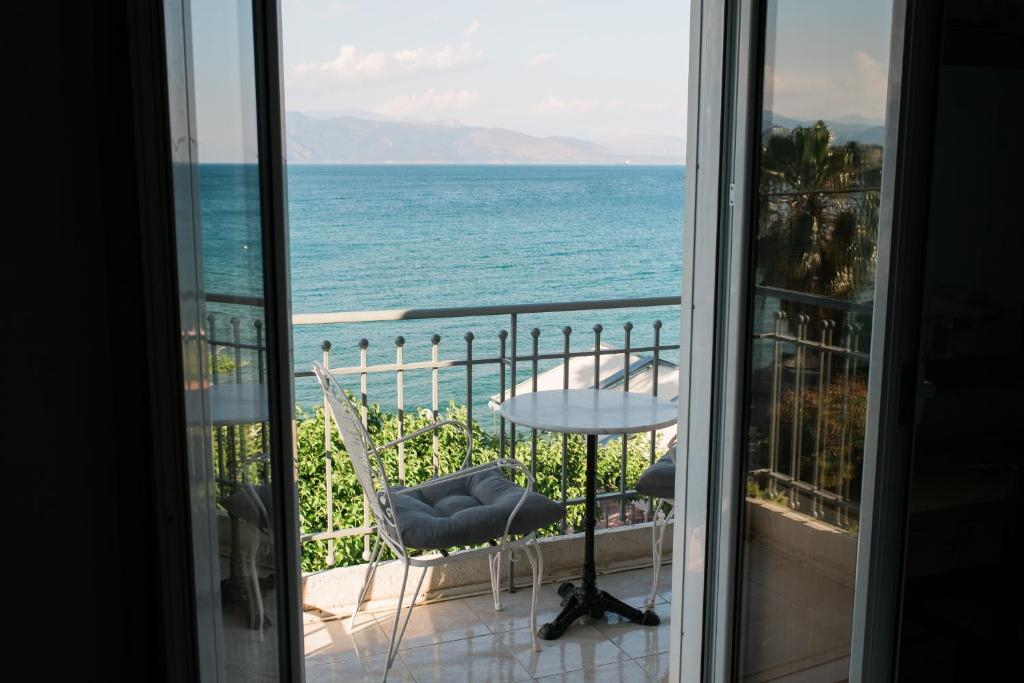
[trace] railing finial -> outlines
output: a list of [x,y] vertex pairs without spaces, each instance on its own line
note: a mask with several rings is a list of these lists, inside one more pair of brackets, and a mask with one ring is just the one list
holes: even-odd
[[653,322],[653,326],[655,330],[659,330],[662,328],[663,324],[661,320],[657,319]]
[[436,333],[431,336],[431,343],[435,345],[440,344],[438,343],[442,340],[441,339],[440,335]]
[[395,338],[395,345],[398,347],[403,347],[405,343],[405,338],[400,335]]
[[330,351],[332,347],[332,343],[328,340],[323,340],[321,344],[321,348],[323,352],[328,352]]
[[464,336],[465,341],[470,342],[474,340],[475,336],[473,332],[472,331],[468,331]]
[[361,338],[358,343],[358,348],[363,349],[367,349],[369,345],[369,341],[365,338]]

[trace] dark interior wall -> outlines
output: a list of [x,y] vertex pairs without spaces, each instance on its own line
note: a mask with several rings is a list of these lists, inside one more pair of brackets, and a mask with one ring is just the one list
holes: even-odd
[[918,397],[919,411],[915,430],[899,654],[899,679],[910,681],[1011,680],[1019,677],[1019,654],[1024,643],[1021,571],[1024,518],[1024,446],[1020,435],[1024,422],[1024,297],[1020,284],[1024,251],[1024,212],[1021,201],[1024,136],[1020,132],[1024,101],[1024,1],[948,2],[945,8],[935,116],[920,339],[922,379],[927,383]]
[[16,609],[6,613],[5,626],[16,635],[6,646],[8,680],[159,680],[163,665],[160,645],[163,637],[159,608],[161,572],[157,551],[151,456],[154,430],[148,393],[151,365],[167,362],[149,353],[142,258],[139,195],[127,2],[46,3],[46,9],[7,9],[7,103],[17,120],[6,135],[7,187],[3,256],[4,308],[0,316],[5,404],[3,443],[5,520],[12,533],[5,569],[14,576],[4,587]]

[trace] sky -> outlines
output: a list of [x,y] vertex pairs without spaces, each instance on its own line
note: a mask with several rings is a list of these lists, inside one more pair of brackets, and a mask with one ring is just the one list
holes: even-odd
[[686,120],[689,26],[689,0],[625,2],[589,1],[496,0],[468,2],[430,1],[284,0],[282,8],[286,106],[289,111],[316,112],[366,111],[392,118],[451,122],[511,129],[539,136],[564,135],[600,141],[624,135],[645,134],[684,136]]
[[[286,110],[325,115],[358,111],[388,118],[506,128],[538,136],[565,135],[607,144],[621,136],[652,135],[684,136],[686,127],[690,8],[688,0],[430,0],[282,0],[283,63]],[[801,120],[859,117],[877,121],[884,117],[891,0],[768,0],[765,108]],[[252,78],[251,3],[247,0],[214,0],[192,3],[196,106],[200,156],[202,161],[255,161],[255,118],[251,110]]]
[[764,107],[769,111],[799,120],[836,119],[853,116],[881,122],[885,112],[892,0],[860,0],[853,2],[842,0],[772,0],[767,3]]

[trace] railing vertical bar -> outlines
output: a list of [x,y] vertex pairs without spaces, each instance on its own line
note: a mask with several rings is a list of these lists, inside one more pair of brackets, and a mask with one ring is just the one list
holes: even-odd
[[[326,505],[326,529],[329,533],[334,531],[333,504],[333,475],[332,420],[328,401],[325,394],[324,401],[324,421],[325,425],[324,440],[325,457],[324,462]],[[321,345],[322,353],[322,365],[329,370],[330,366],[330,351],[332,346],[330,340],[324,340]],[[335,562],[335,543],[333,538],[327,540],[327,556],[326,561],[328,566],[332,566]]]
[[[398,436],[401,440],[405,433],[404,416],[404,382],[403,363],[405,338],[401,336],[395,338],[396,356],[396,393],[398,420]],[[400,485],[405,485],[406,481],[405,453],[404,442],[400,442],[397,447],[398,457],[398,477]]]
[[[518,329],[518,316],[515,312],[510,314],[511,338],[510,375],[511,384],[510,389],[511,398],[516,396],[517,374],[517,351]],[[511,593],[515,592],[514,577],[514,561],[512,553],[508,553],[507,558],[508,591]],[[510,434],[509,439],[509,452],[512,459],[516,459],[516,423],[509,421]]]
[[[257,380],[260,385],[265,384],[265,363],[263,353],[263,320],[255,320],[253,324],[255,332],[257,364]],[[268,449],[268,435],[267,431],[270,425],[266,422],[260,423],[260,445],[262,454],[266,454]],[[261,482],[265,484],[268,480],[269,470],[269,463],[265,462],[261,469]]]
[[[245,454],[244,425],[237,425],[237,427],[229,427],[229,442],[230,446],[229,451],[232,487],[236,487],[239,477],[244,484],[246,480],[246,469],[244,465]],[[230,319],[234,349],[234,368],[235,382],[239,384],[242,382],[241,363],[240,319],[236,316]]]
[[[814,452],[812,490],[813,501],[812,510],[812,516],[820,518],[823,512],[822,505],[822,500],[820,495],[822,470],[822,459],[824,455],[822,440],[822,432],[825,404],[825,373],[824,368],[826,360],[826,352],[823,348],[819,353],[818,364],[818,379]],[[827,343],[829,321],[823,318],[820,322],[820,340],[823,345]]]
[[[628,520],[626,511],[627,505],[626,485],[628,449],[628,435],[624,433],[621,436],[620,479],[620,500],[619,519],[621,524],[626,524]],[[628,320],[624,325],[623,378],[623,392],[628,392],[630,379],[631,333],[634,325]]]
[[[366,372],[369,341],[365,338],[361,338],[358,344],[360,355],[360,416],[364,428],[368,428],[368,373]],[[363,528],[370,528],[370,515],[368,495],[364,490],[363,499]],[[369,561],[371,554],[371,534],[363,534],[363,551],[362,556],[364,561]]]
[[[851,364],[852,360],[849,354],[845,354],[843,362],[843,393],[840,418],[841,422],[840,437],[838,474],[836,492],[840,499],[837,509],[836,521],[837,525],[843,526],[845,519],[845,498],[844,494],[846,477],[845,473],[846,467],[846,450],[848,439],[848,419],[850,394]],[[845,335],[845,342],[844,346],[847,350],[851,350],[853,328],[848,320],[844,327]]]
[[[780,411],[782,369],[781,356],[781,342],[780,337],[786,313],[780,310],[774,314],[774,322],[773,326],[775,337],[773,341],[772,358],[772,384],[770,405],[771,411],[769,430],[769,467],[772,472],[779,472],[779,453],[780,425],[781,409]],[[769,477],[768,486],[769,493],[773,495],[777,492],[777,482],[775,477]]]
[[[499,373],[499,392],[501,404],[505,402],[506,396],[506,341],[509,333],[504,329],[499,331],[498,335],[499,341],[499,361],[498,365]],[[506,419],[499,413],[499,457],[503,458],[506,457]]]
[[[437,364],[439,360],[439,344],[441,339],[439,335],[435,334],[431,336],[431,355],[434,366],[431,373],[432,393],[431,399],[432,411],[432,419],[435,423],[439,418],[439,368]],[[436,430],[432,430],[432,456],[433,476],[439,475],[439,444],[438,435]]]
[[[852,337],[852,346],[854,353],[851,359],[852,363],[851,372],[853,377],[856,378],[859,370],[859,364],[856,352],[859,352],[859,341],[861,326],[858,321],[854,327],[854,333]],[[844,498],[849,501],[850,495],[850,487],[851,483],[848,478],[844,483]]]
[[[210,352],[211,380],[213,385],[219,384],[219,372],[218,361],[219,357],[218,346],[216,342],[216,320],[215,315],[211,313],[207,317],[209,340],[210,338]],[[223,486],[226,480],[227,474],[225,470],[226,465],[225,460],[224,431],[222,427],[215,427],[216,442],[218,462],[217,480]]]
[[[793,405],[791,445],[791,474],[792,478],[791,495],[791,504],[795,509],[800,507],[798,488],[795,483],[800,479],[801,463],[800,451],[802,442],[800,433],[801,429],[803,377],[803,363],[804,345],[797,342],[795,352],[794,400]],[[801,341],[805,338],[807,316],[800,313],[797,317],[797,339]]]
[[[534,327],[531,331],[532,341],[532,360],[531,364],[532,380],[532,390],[535,394],[538,389],[538,372],[539,338],[541,332],[539,328]],[[537,444],[538,436],[537,428],[531,428],[531,457],[530,468],[531,474],[536,481]]]
[[[601,371],[600,371],[601,347],[600,340],[603,327],[600,323],[593,325],[593,330],[595,338],[594,345],[594,367],[593,388],[595,391],[601,389]],[[602,503],[598,503],[603,514],[604,506]],[[594,510],[595,517],[599,511]],[[605,520],[605,526],[607,526],[607,520]],[[601,456],[598,453],[598,458]]]
[[[658,397],[660,362],[660,334],[662,326],[662,322],[657,319],[653,323],[653,347],[654,347],[652,360],[653,364],[652,369],[652,396]],[[650,431],[649,460],[651,465],[655,464],[656,459],[657,437],[657,430]],[[646,522],[653,520],[654,514],[654,499],[652,496],[649,500]],[[678,441],[678,427],[677,429],[677,443]]]
[[[823,370],[825,391],[824,395],[823,418],[825,426],[822,435],[821,447],[823,460],[831,455],[831,462],[833,466],[839,466],[834,453],[830,447],[830,432],[828,426],[832,410],[832,401],[833,389],[831,377],[831,370],[835,355],[830,349],[825,355],[825,362]],[[825,344],[829,349],[833,348],[836,325],[835,320],[830,319],[826,335]],[[826,492],[831,490],[825,479],[827,475],[827,469],[822,475],[821,489]],[[822,519],[825,515],[824,497],[822,503]],[[837,500],[836,509],[839,506]]]
[[[517,314],[513,313],[510,316],[511,333],[510,376],[510,397],[516,397],[517,379],[517,338],[518,318]],[[512,459],[516,459],[516,424],[510,421],[509,426],[510,433],[509,440],[509,452]]]
[[[560,491],[563,513],[560,522],[560,532],[564,534],[567,526],[567,479],[568,469],[567,465],[568,449],[568,436],[564,431],[561,435],[561,460]],[[563,389],[569,389],[570,337],[573,328],[566,325],[563,329]]]
[[[465,334],[464,338],[466,342],[466,370],[467,414],[466,421],[467,427],[471,432],[473,429],[473,350],[472,346],[475,335],[470,331]],[[469,465],[474,464],[470,461]]]

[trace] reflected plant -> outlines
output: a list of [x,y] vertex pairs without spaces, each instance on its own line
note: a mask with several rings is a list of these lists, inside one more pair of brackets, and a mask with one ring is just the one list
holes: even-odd
[[[841,380],[833,382],[826,387],[820,400],[817,388],[807,388],[798,394],[792,388],[784,391],[781,402],[780,439],[784,453],[790,454],[795,416],[800,410],[801,424],[800,480],[811,483],[816,459],[819,467],[819,487],[845,495],[847,490],[854,499],[859,498],[861,472],[863,457],[867,396],[867,380],[861,377],[854,377],[847,383]],[[784,456],[782,462],[789,463],[788,457]],[[819,414],[821,418],[819,433]]]
[[878,187],[881,171],[881,147],[850,142],[839,145],[828,127],[821,120],[811,126],[768,130],[763,133],[760,160],[759,215],[757,254],[758,275],[760,284],[808,293],[847,299],[859,299],[872,290],[874,279],[878,214]]

